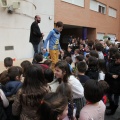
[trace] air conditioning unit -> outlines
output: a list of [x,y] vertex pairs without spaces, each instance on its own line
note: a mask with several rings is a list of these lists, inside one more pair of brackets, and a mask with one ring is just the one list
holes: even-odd
[[20,2],[16,1],[12,3],[13,9],[17,9],[20,8]]
[[8,0],[0,0],[1,4],[1,7],[8,7]]

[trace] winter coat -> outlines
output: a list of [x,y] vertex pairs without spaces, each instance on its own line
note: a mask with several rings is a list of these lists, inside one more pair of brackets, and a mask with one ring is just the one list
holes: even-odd
[[[113,62],[111,63],[109,63],[108,68],[109,66],[109,71],[108,72],[105,76],[105,81],[109,84],[110,88],[110,92],[111,92],[115,94],[120,94],[120,64],[116,64]],[[118,78],[114,79],[112,76],[114,75],[118,75]]]

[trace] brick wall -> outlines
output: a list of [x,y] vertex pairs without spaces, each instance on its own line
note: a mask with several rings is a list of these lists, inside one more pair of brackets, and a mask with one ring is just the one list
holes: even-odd
[[[75,5],[64,2],[61,0],[55,0],[55,22],[60,21],[58,20],[63,21],[64,24],[74,25],[79,26],[83,26],[87,27],[96,28],[96,33],[99,32],[107,34],[116,34],[117,40],[118,38],[120,42],[120,33],[119,35],[120,29],[120,1],[118,0],[114,1],[116,0],[97,0],[100,2],[104,4],[106,4],[107,8],[106,14],[102,14],[91,10],[89,8],[90,4],[90,0],[85,0],[85,5],[84,7],[80,7]],[[109,6],[116,9],[117,11],[117,18],[115,18],[108,16],[108,10]]]

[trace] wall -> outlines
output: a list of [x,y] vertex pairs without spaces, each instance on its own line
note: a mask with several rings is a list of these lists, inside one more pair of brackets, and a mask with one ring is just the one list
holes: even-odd
[[[75,5],[64,2],[61,0],[56,0],[55,3],[55,22],[57,22],[59,20],[63,21],[63,23],[71,25],[82,26],[87,27],[96,28],[96,35],[98,31],[99,32],[107,34],[116,34],[116,36],[119,40],[120,38],[119,32],[120,24],[119,26],[120,20],[120,5],[120,1],[116,1],[112,0],[111,1],[105,0],[97,0],[108,7],[107,8],[106,14],[102,14],[91,10],[89,9],[90,5],[90,0],[85,0],[85,4],[84,7],[80,7]],[[116,9],[117,11],[117,18],[115,18],[108,16],[108,8],[109,6]]]
[[[43,32],[45,34],[44,39],[45,39],[50,30],[54,27],[54,0],[43,0],[45,1],[39,0],[20,0],[20,8],[15,10],[12,14],[8,14],[7,10],[9,9],[5,8],[2,8],[0,5],[0,61],[3,61],[5,57],[10,57],[18,59],[27,58],[31,58],[33,55],[33,50],[32,46],[29,42],[30,28],[31,23],[34,21],[34,17],[36,14],[40,15],[42,20],[40,24],[39,25],[42,33]],[[5,48],[5,46],[14,46],[14,50],[10,50],[6,51]],[[51,16],[52,20],[49,19],[49,16]],[[11,1],[13,0],[9,0]]]

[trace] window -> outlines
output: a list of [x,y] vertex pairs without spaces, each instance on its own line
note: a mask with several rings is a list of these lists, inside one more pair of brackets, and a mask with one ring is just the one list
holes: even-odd
[[106,13],[106,5],[103,4],[95,0],[90,0],[90,9],[97,12],[104,14]]
[[98,31],[97,36],[98,41],[99,40],[103,40],[103,38],[105,34],[106,33],[99,33]]
[[104,7],[100,5],[99,4],[98,11],[99,12],[105,14],[105,7]]
[[97,2],[94,0],[90,0],[90,9],[97,12],[98,10]]
[[106,35],[110,37],[110,41],[113,43],[114,43],[116,39],[116,35],[114,34],[107,34],[109,35]]
[[84,0],[62,0],[62,1],[66,2],[79,6],[84,7]]
[[112,17],[116,18],[117,12],[118,11],[113,8],[109,7],[109,10],[108,15]]

